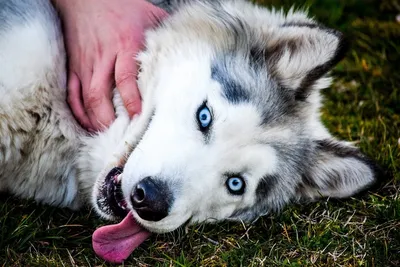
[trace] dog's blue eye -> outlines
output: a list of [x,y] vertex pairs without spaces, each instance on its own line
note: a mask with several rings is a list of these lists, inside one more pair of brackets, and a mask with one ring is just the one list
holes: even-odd
[[240,195],[244,193],[245,185],[245,184],[244,180],[240,177],[231,177],[226,181],[226,185],[230,193],[237,195]]
[[212,121],[212,116],[210,111],[208,107],[204,104],[198,111],[197,118],[201,129],[207,129],[210,125]]

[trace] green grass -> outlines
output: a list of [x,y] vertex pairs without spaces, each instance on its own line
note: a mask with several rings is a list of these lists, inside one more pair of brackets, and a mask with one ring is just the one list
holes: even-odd
[[[378,188],[362,196],[346,201],[321,201],[317,203],[287,207],[282,213],[260,219],[252,225],[231,224],[201,225],[167,235],[153,236],[134,252],[125,265],[142,266],[377,266],[400,266],[400,199],[399,195],[400,177],[400,25],[394,18],[400,13],[400,3],[395,0],[308,0],[298,2],[297,6],[310,6],[310,13],[327,25],[342,30],[352,39],[352,47],[345,60],[338,65],[334,72],[336,79],[334,85],[325,91],[326,102],[323,109],[323,120],[336,137],[357,142],[362,151],[377,161],[387,172],[387,181]],[[97,218],[93,212],[86,210],[75,212],[40,206],[28,201],[21,201],[8,197],[3,197],[0,202],[0,265],[11,266],[109,266],[94,255],[91,246],[91,235],[96,228],[105,223]],[[288,8],[295,2],[287,0],[269,0],[257,2]]]

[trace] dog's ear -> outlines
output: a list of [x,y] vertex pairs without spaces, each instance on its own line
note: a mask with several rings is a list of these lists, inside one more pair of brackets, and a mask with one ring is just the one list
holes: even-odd
[[303,174],[302,179],[297,192],[299,198],[306,199],[313,199],[321,197],[346,198],[358,193],[362,191],[375,183],[379,172],[377,166],[365,156],[360,153],[359,149],[346,143],[333,140],[316,141],[316,151],[314,159],[308,170]]
[[266,54],[268,67],[271,74],[278,82],[284,88],[295,90],[296,96],[300,99],[307,97],[310,89],[322,89],[330,86],[330,79],[321,79],[330,70],[343,58],[347,49],[347,42],[340,32],[320,26],[316,24],[299,24],[292,23],[282,25],[268,38]]

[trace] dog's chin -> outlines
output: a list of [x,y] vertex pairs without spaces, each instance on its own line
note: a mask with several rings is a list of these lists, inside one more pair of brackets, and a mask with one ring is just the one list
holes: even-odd
[[172,232],[178,229],[187,225],[191,224],[191,216],[189,215],[175,216],[168,216],[160,221],[156,222],[148,221],[144,220],[139,216],[135,210],[132,210],[132,214],[136,221],[144,228],[149,231],[153,233],[162,234]]
[[116,167],[111,170],[108,173],[105,177],[101,177],[95,190],[93,199],[95,208],[98,214],[104,218],[110,220],[116,220],[124,218],[129,212],[126,201],[123,195],[121,188],[121,181],[119,178],[123,171],[122,167]]

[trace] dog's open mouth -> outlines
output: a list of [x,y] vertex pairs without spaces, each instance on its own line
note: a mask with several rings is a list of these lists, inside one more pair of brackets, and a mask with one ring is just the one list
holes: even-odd
[[116,217],[123,218],[128,214],[127,203],[123,195],[121,188],[121,181],[120,177],[124,169],[120,167],[115,167],[109,172],[105,178],[104,182],[100,189],[99,195],[97,198],[97,204],[100,210],[107,214],[111,215]]
[[121,175],[124,169],[120,167],[114,167],[107,175],[102,186],[101,186],[97,200],[97,204],[101,211],[114,217],[124,218],[120,223],[104,226],[97,229],[94,233],[92,239],[92,245],[97,255],[110,262],[120,263],[126,259],[132,252],[136,248],[149,237],[151,233],[147,231],[138,225],[131,212],[128,211],[127,204],[121,189]]

